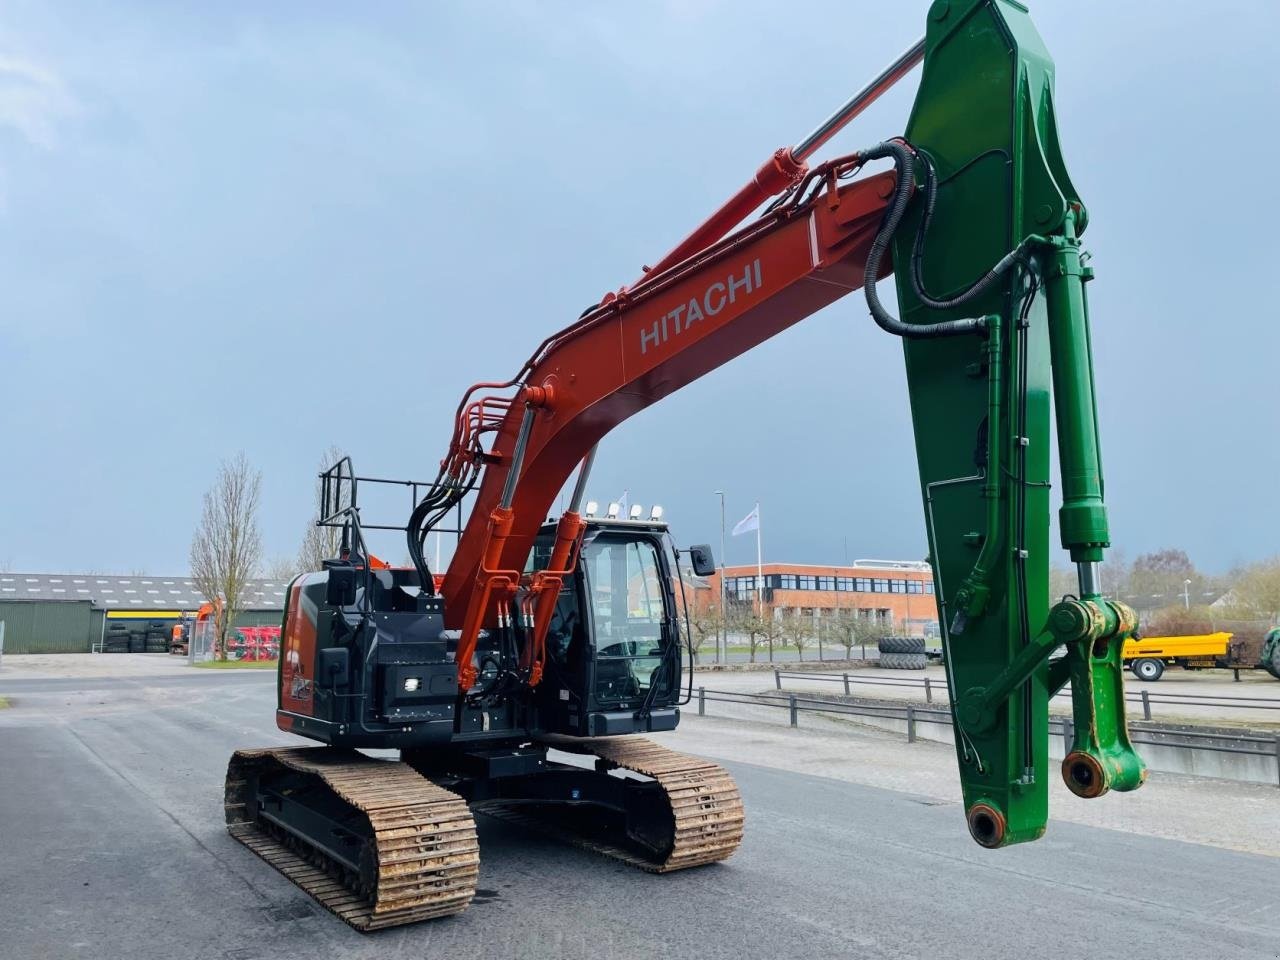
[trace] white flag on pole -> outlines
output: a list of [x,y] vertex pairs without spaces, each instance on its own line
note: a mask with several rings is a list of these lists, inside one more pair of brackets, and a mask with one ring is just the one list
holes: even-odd
[[619,516],[624,518],[628,516],[630,504],[629,501],[629,489],[624,489],[620,498],[616,501],[619,505]]
[[750,513],[735,525],[732,530],[732,535],[735,536],[759,529],[759,506],[757,505]]

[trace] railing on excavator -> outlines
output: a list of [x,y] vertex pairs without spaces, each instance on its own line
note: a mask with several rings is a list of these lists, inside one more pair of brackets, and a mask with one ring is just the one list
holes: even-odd
[[[432,481],[403,480],[355,475],[350,456],[344,456],[331,467],[319,474],[320,484],[320,507],[317,525],[327,527],[342,527],[351,511],[359,509],[358,492],[360,484],[406,488],[411,496],[405,516],[409,516],[422,498],[422,493],[434,486]],[[372,523],[361,521],[363,530],[373,530],[406,532],[406,523]],[[433,527],[433,531],[460,535],[462,528],[462,502],[457,506],[457,523],[452,527]]]
[[[350,456],[343,456],[331,467],[319,474],[320,486],[318,526],[343,530],[338,560],[353,560],[361,569],[366,605],[370,594],[369,587],[373,566],[365,559],[371,556],[364,531],[407,532],[407,525],[383,522],[368,523],[361,519],[358,496],[361,484],[405,488],[410,494],[409,510],[403,516],[409,516],[420,501],[423,492],[432,486],[431,482],[357,476]],[[433,528],[436,533],[462,535],[462,505],[459,501],[456,526]]]

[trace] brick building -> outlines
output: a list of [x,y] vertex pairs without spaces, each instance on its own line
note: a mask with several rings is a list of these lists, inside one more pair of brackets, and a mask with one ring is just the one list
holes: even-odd
[[[889,630],[902,634],[931,636],[938,633],[938,616],[931,565],[916,561],[859,560],[850,565],[834,566],[766,562],[763,566],[763,601],[774,613],[789,609],[821,619],[826,617],[849,616],[875,620]],[[753,605],[757,599],[757,566],[750,564],[729,566],[725,569],[727,602],[730,608]],[[708,578],[712,603],[719,599],[720,592],[720,573]]]

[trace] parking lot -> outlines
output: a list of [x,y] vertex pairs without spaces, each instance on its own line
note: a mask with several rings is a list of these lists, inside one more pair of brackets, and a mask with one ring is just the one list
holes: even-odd
[[290,955],[394,956],[741,957],[746,942],[755,955],[906,957],[1076,955],[1063,925],[1087,922],[1095,932],[1090,957],[1273,957],[1280,929],[1271,880],[1276,869],[1275,788],[1157,775],[1138,793],[1079,802],[1056,783],[1050,832],[1042,842],[993,852],[975,847],[964,830],[951,748],[835,725],[798,730],[750,714],[699,718],[692,711],[665,743],[726,762],[740,783],[748,808],[747,840],[728,863],[668,877],[649,876],[481,817],[482,874],[477,902],[460,918],[365,937],[352,932],[227,836],[221,822],[221,783],[227,757],[235,747],[294,742],[271,725],[275,677],[268,671],[197,671],[139,655],[127,676],[52,676],[20,678],[7,660],[0,689],[12,706],[0,712],[0,764],[5,771],[39,771],[0,780],[0,885],[7,905],[0,922],[7,957],[44,958],[83,956],[255,960]]

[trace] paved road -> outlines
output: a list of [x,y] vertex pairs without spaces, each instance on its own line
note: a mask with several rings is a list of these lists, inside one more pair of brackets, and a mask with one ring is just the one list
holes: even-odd
[[226,758],[235,746],[289,742],[271,726],[272,676],[220,674],[180,680],[0,683],[0,692],[15,704],[0,717],[0,957],[255,960],[259,958],[574,958],[915,957],[1269,958],[1280,950],[1275,858],[1059,822],[1040,843],[996,852],[979,850],[958,828],[955,806],[915,795],[740,763],[732,764],[749,808],[747,840],[732,861],[687,874],[656,878],[481,818],[482,894],[463,917],[367,936],[352,933],[226,835],[221,826],[221,781]]

